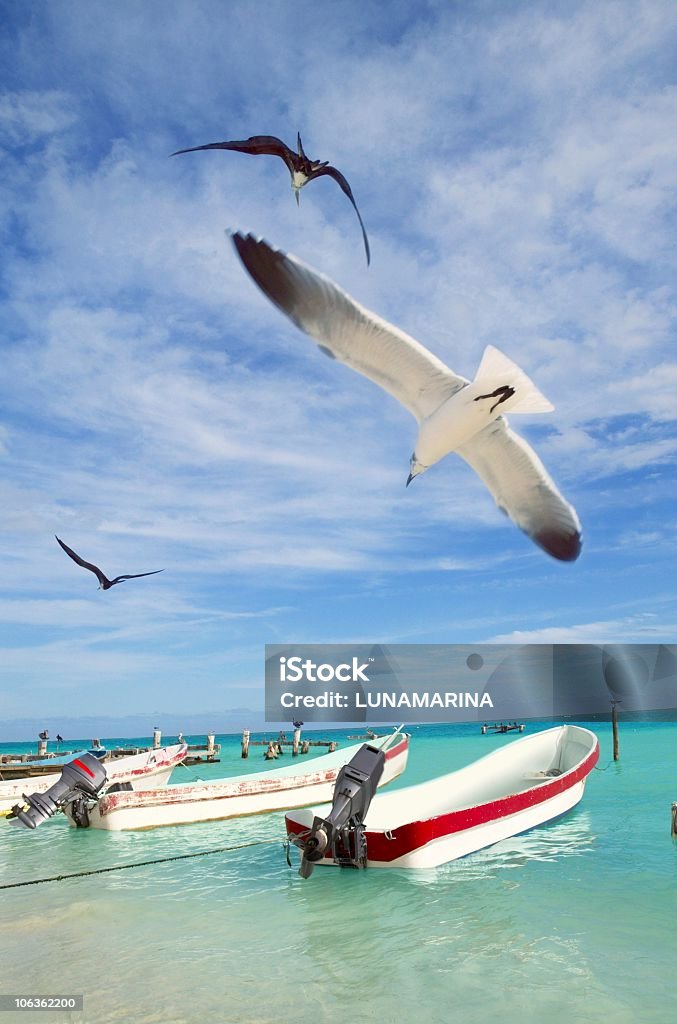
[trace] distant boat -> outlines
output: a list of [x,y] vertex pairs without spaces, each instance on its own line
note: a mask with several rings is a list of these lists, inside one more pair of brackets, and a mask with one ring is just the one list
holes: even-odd
[[[135,790],[139,790],[149,785],[162,786],[167,782],[173,770],[184,760],[187,750],[185,743],[155,749],[138,754],[114,758],[105,762],[108,781],[107,786],[129,784]],[[61,776],[59,768],[69,761],[77,757],[77,752],[61,757],[51,759],[52,768],[50,772],[36,777],[13,779],[0,782],[0,816],[6,815],[16,803],[21,801],[24,794],[45,793]],[[90,751],[90,753],[99,754],[100,750]],[[7,766],[2,766],[0,772],[4,772]]]
[[54,775],[56,770],[86,751],[101,760],[105,760],[110,753],[106,748],[99,746],[81,750],[73,751],[40,758],[36,757],[29,760],[11,760],[0,763],[0,782],[9,780],[39,776]]
[[[581,800],[587,777],[599,759],[599,743],[594,733],[577,726],[565,725],[520,738],[459,770],[427,782],[375,797],[367,809],[364,822],[368,867],[429,868],[444,864],[542,824],[567,812]],[[293,842],[302,847],[316,817],[327,818],[331,805],[290,811],[286,816],[287,833]],[[328,847],[324,857],[317,864],[334,865],[332,848]]]
[[[362,746],[358,743],[300,764],[297,760],[282,768],[194,784],[171,785],[161,789],[147,789],[142,792],[117,792],[104,796],[88,809],[89,827],[115,831],[144,829],[209,821],[289,809],[331,798],[337,776],[340,770]],[[385,766],[380,785],[385,784],[404,772],[408,756],[409,736],[398,731],[372,742],[385,752]]]
[[482,735],[489,733],[497,733],[502,734],[514,731],[524,732],[525,728],[525,724],[514,721],[512,722],[489,723],[484,723],[481,728]]

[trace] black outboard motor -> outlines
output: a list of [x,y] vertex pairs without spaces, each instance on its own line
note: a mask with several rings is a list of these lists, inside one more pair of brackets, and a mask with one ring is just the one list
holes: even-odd
[[95,797],[108,779],[104,765],[97,758],[89,753],[85,753],[63,766],[61,778],[44,793],[35,793],[24,797],[25,804],[16,804],[8,816],[8,821],[14,824],[20,824],[29,829],[33,829],[52,816],[67,802],[79,796]]
[[323,859],[326,849],[330,848],[335,862],[344,867],[365,868],[367,861],[367,853],[363,822],[385,767],[385,754],[381,749],[365,744],[340,771],[334,789],[332,808],[327,818],[315,817],[310,833],[305,839],[299,837],[293,841],[303,850],[299,872],[302,878],[310,877],[315,863]]

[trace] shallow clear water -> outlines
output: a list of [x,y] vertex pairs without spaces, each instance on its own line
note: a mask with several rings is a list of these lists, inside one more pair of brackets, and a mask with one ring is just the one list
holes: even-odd
[[[674,1018],[677,900],[677,843],[670,838],[670,807],[677,798],[676,725],[621,723],[621,761],[612,763],[610,726],[597,723],[590,726],[600,737],[601,757],[579,806],[559,821],[445,866],[424,872],[316,870],[307,882],[287,866],[282,846],[283,814],[130,834],[68,829],[62,816],[32,833],[0,823],[0,880],[6,883],[265,839],[272,843],[210,856],[0,892],[2,993],[85,994],[84,1013],[2,1013],[2,1020],[104,1022],[266,1022],[272,1019],[377,1021],[484,1022],[499,1017],[502,1024],[594,1022],[669,1022]],[[409,766],[400,786],[451,770],[515,738],[479,735],[477,726],[414,726]],[[261,768],[261,749],[253,746],[248,763],[240,761],[238,737],[223,737],[222,764],[177,776],[206,778]]]

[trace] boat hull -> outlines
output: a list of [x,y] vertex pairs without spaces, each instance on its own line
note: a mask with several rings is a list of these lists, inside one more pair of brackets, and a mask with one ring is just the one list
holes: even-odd
[[[151,787],[164,786],[169,779],[173,770],[184,760],[187,749],[186,743],[173,745],[115,759],[105,762],[107,777],[106,788],[116,784],[129,783],[135,791]],[[26,777],[16,780],[0,782],[0,816],[6,816],[15,804],[22,802],[23,795],[27,793],[45,793],[61,776],[60,770],[51,774],[34,777]]]
[[[297,775],[286,768],[200,784],[170,786],[160,790],[147,790],[142,793],[119,792],[103,797],[89,812],[89,827],[113,831],[136,830],[220,820],[284,810],[330,799],[340,769],[362,745],[358,745],[314,759],[308,767],[315,770],[306,771],[299,763]],[[397,741],[385,751],[386,760],[381,785],[385,785],[405,770],[408,754],[409,736],[401,735]]]
[[[576,805],[583,796],[585,783],[600,756],[597,738],[587,730],[572,726],[564,726],[517,740],[458,772],[373,800],[365,819],[365,834],[367,845],[367,867],[432,868],[460,858],[559,817]],[[477,790],[487,792],[500,787],[500,774],[503,770],[512,782],[504,793],[495,792],[494,798],[462,806],[443,806],[445,791],[449,793],[448,805],[453,802],[455,787],[470,794],[474,785]],[[301,836],[312,824],[314,816],[325,817],[329,808],[309,808],[286,815],[288,835],[292,838]],[[319,864],[334,866],[330,852]],[[435,813],[424,815],[426,803],[435,805]],[[567,765],[561,770],[552,767],[557,758]],[[420,811],[421,817],[411,814],[412,809]],[[473,784],[473,771],[478,777]],[[554,770],[560,774],[547,775]]]

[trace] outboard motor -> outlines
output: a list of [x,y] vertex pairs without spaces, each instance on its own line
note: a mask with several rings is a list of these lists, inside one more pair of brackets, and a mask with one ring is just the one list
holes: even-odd
[[88,798],[96,797],[107,780],[106,768],[93,754],[85,753],[63,766],[60,779],[45,792],[24,796],[25,804],[15,804],[7,818],[13,824],[20,824],[29,829],[35,829],[44,821],[51,817],[68,801],[83,797]]
[[293,842],[303,850],[299,872],[302,878],[310,877],[315,863],[323,859],[326,850],[330,848],[335,862],[344,867],[365,868],[367,861],[366,840],[364,836],[364,819],[385,767],[385,754],[381,749],[365,744],[340,771],[334,789],[332,809],[326,818],[315,817],[309,834],[304,838],[296,837]]

